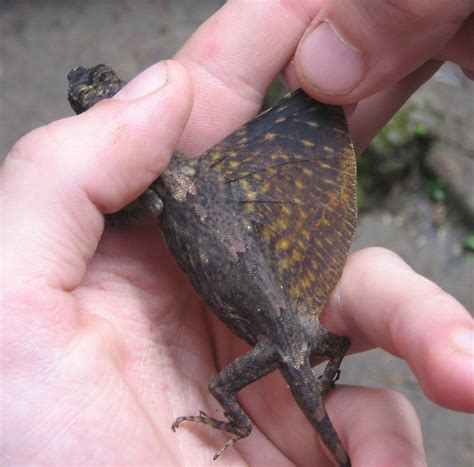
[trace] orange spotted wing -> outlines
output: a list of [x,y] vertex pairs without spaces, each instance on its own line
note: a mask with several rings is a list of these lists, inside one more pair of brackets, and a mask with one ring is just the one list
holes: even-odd
[[231,190],[236,203],[243,203],[243,211],[259,234],[266,257],[273,268],[280,284],[298,313],[319,313],[339,279],[348,254],[356,224],[356,164],[353,148],[342,109],[316,102],[301,90],[297,90],[271,108],[230,135],[202,156],[201,162],[206,161],[210,169],[221,173]]

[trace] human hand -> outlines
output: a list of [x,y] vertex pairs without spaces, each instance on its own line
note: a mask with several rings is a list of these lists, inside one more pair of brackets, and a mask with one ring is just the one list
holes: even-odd
[[[3,344],[4,392],[6,434],[3,451],[11,462],[142,463],[205,464],[226,439],[226,435],[203,427],[186,427],[173,434],[169,425],[177,416],[199,408],[213,414],[218,408],[207,392],[207,383],[216,372],[246,349],[242,343],[205,311],[160,240],[158,229],[130,227],[102,232],[101,212],[112,212],[133,199],[165,167],[189,112],[190,88],[182,69],[168,62],[169,79],[166,87],[140,100],[123,103],[117,98],[101,104],[87,113],[33,132],[20,142],[4,167],[5,295]],[[413,272],[394,255],[382,250],[367,250],[351,257],[323,323],[333,331],[351,337],[354,351],[380,346],[407,359],[428,395],[441,405],[460,410],[473,410],[469,374],[472,357],[452,340],[456,330],[473,328],[468,314],[456,301]],[[192,73],[196,99],[180,148],[189,152],[200,152],[257,111],[267,84],[292,55],[290,44],[268,43],[267,35],[274,26],[278,32],[291,16],[268,16],[266,2],[253,2],[246,12],[231,1],[189,41],[177,57]],[[414,410],[401,396],[382,390],[341,386],[328,397],[327,409],[355,464],[373,463],[423,463],[421,437]],[[307,464],[328,463],[311,429],[297,408],[280,377],[275,373],[242,393],[240,400],[255,423],[253,435],[225,454],[227,463]],[[159,73],[154,67],[128,87],[128,93],[156,87]],[[251,28],[255,49],[243,49]],[[296,46],[297,34],[290,38]],[[55,181],[46,186],[44,179]]]
[[421,2],[399,0],[393,1],[368,0],[363,2],[350,0],[345,1],[332,0],[324,2],[316,0],[310,13],[314,16],[299,45],[295,60],[285,71],[290,82],[295,83],[297,75],[300,84],[316,99],[335,104],[359,104],[350,121],[357,150],[362,150],[408,97],[436,71],[443,61],[450,61],[462,67],[468,77],[474,79],[474,3],[462,0]]
[[[318,100],[328,103],[346,105],[349,112],[349,124],[357,152],[360,153],[412,93],[433,75],[443,61],[450,61],[462,67],[468,77],[474,78],[474,6],[472,1],[438,1],[426,2],[369,0],[362,2],[350,0],[308,0],[243,2],[234,0],[223,9],[235,15],[235,21],[230,30],[206,39],[207,48],[201,49],[195,63],[204,72],[197,78],[200,82],[217,76],[216,87],[221,90],[231,83],[239,83],[240,87],[232,98],[224,88],[228,100],[219,104],[228,108],[240,104],[245,111],[245,120],[256,112],[255,102],[259,102],[272,78],[281,71],[292,87],[303,86],[306,91]],[[215,119],[201,119],[202,137],[197,150],[204,149],[212,138]],[[353,54],[335,49],[338,42],[330,32],[329,23],[348,45],[361,52]],[[252,53],[253,77],[245,79],[241,68],[242,55],[249,59]],[[227,133],[243,120],[236,114],[232,120],[217,123]],[[219,14],[210,19],[206,27],[211,30],[220,31]],[[209,109],[210,100],[204,94],[202,111],[218,115],[219,110]],[[217,70],[224,55],[226,59],[224,70]],[[231,33],[233,55],[227,53]],[[199,107],[193,113],[197,119],[203,116]],[[316,34],[311,34],[321,22],[323,27]],[[261,49],[260,44],[265,44],[266,50]]]

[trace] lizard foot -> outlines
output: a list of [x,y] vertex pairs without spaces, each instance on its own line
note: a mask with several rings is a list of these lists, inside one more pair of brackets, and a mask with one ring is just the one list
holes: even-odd
[[172,425],[172,430],[175,431],[182,422],[186,421],[203,423],[217,429],[231,433],[236,435],[236,437],[229,439],[221,449],[214,455],[213,460],[215,460],[225,451],[241,439],[248,436],[251,431],[251,425],[247,425],[243,427],[238,427],[234,422],[229,422],[221,421],[209,416],[201,410],[197,416],[186,416],[178,417]]

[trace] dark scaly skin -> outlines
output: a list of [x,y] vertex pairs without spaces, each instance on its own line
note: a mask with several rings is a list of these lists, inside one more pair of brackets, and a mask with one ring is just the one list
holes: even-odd
[[[210,383],[209,389],[224,409],[227,420],[219,421],[202,412],[197,416],[179,417],[172,425],[174,431],[182,421],[201,422],[234,435],[217,454],[215,459],[227,448],[250,434],[252,427],[250,420],[236,400],[237,391],[277,368],[282,372],[296,401],[340,466],[350,466],[350,461],[325,410],[322,395],[331,390],[339,375],[339,366],[350,344],[349,340],[326,331],[319,323],[319,314],[339,279],[350,248],[357,216],[355,192],[356,170],[354,151],[341,108],[318,103],[298,89],[268,110],[233,133],[199,157],[192,160],[176,153],[167,169],[140,198],[145,210],[155,217],[161,212],[161,226],[168,245],[195,288],[218,317],[237,335],[254,347],[221,371]],[[104,96],[110,97],[124,84],[110,68],[102,65],[89,69],[77,68],[70,73],[69,99],[75,111],[84,111]],[[310,357],[327,357],[329,362],[319,379],[310,363]],[[137,215],[136,210],[126,210],[111,216],[112,223],[125,221]]]

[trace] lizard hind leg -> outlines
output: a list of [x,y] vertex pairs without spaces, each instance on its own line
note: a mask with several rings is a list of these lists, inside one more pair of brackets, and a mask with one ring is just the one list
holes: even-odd
[[251,421],[239,404],[236,398],[236,393],[249,384],[271,372],[276,368],[277,356],[272,347],[258,343],[253,349],[236,359],[215,376],[209,385],[209,390],[223,408],[226,421],[218,420],[201,411],[198,416],[188,416],[178,417],[172,425],[173,432],[183,422],[187,421],[207,424],[216,429],[236,435],[227,441],[223,447],[215,454],[214,460],[218,458],[224,451],[235,444],[239,440],[248,436],[252,429]]
[[159,217],[163,209],[163,203],[156,192],[152,188],[148,188],[140,197],[117,212],[105,215],[105,224],[109,227],[120,227],[132,224],[148,224],[155,221],[156,218]]
[[339,466],[344,467],[349,467],[351,464],[347,453],[341,442],[339,437],[333,426],[324,406],[322,395],[318,388],[317,381],[308,360],[302,363],[290,362],[280,365],[280,370],[289,386],[294,398],[328,450],[333,455]]
[[313,372],[317,378],[317,387],[322,395],[327,394],[334,386],[340,375],[340,365],[350,346],[350,340],[346,337],[337,335],[324,329],[319,323],[318,331],[313,338],[311,345],[311,356],[316,357],[324,357],[329,359],[323,373],[318,377],[316,373],[316,367],[313,368]]

